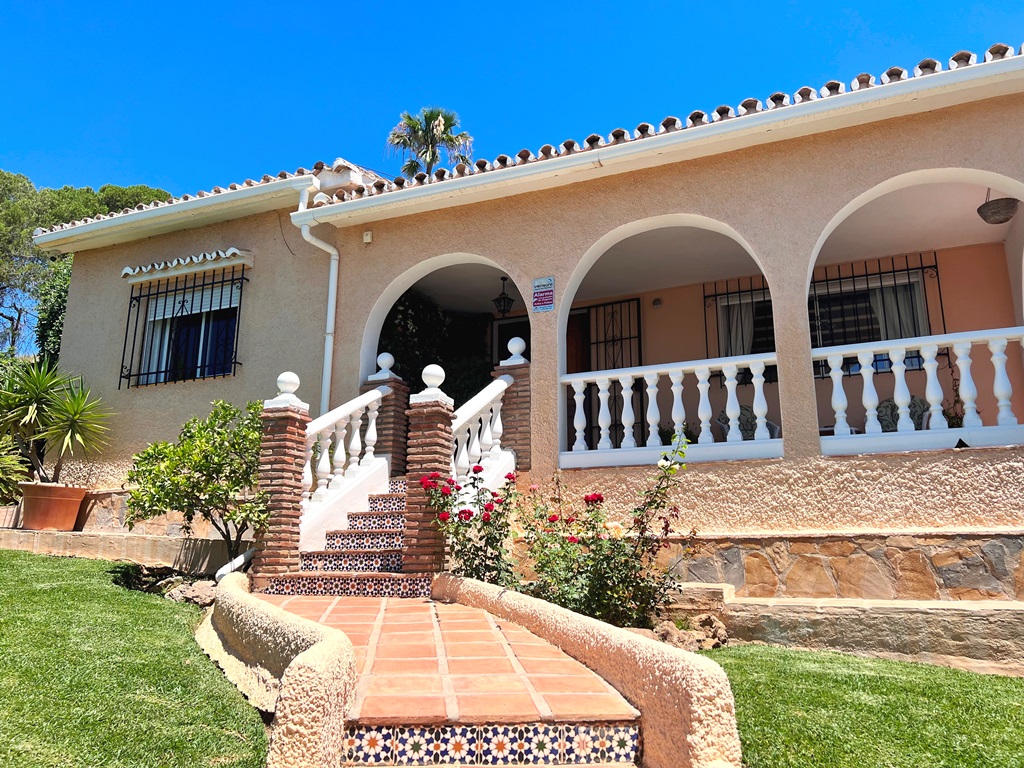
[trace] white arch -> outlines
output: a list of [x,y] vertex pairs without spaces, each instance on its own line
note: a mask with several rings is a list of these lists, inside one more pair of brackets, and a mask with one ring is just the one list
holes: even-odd
[[833,216],[819,237],[812,252],[807,271],[806,284],[809,290],[815,267],[822,248],[829,237],[843,221],[863,206],[889,193],[911,187],[929,184],[948,183],[973,183],[979,186],[991,187],[1024,201],[1024,183],[999,173],[969,168],[952,167],[919,170],[895,176],[872,187],[858,195]]
[[697,214],[674,213],[645,218],[622,225],[603,236],[586,251],[568,280],[559,303],[557,328],[558,338],[558,375],[565,375],[566,363],[565,337],[572,302],[580,286],[595,263],[614,245],[632,236],[653,230],[671,227],[690,227],[709,230],[726,236],[739,243],[764,275],[763,266],[750,245],[735,229],[721,221]]
[[[464,264],[481,264],[493,267],[504,274],[509,274],[503,267],[493,260],[476,254],[456,252],[436,256],[417,263],[397,277],[389,284],[378,298],[370,312],[365,323],[360,352],[360,380],[365,381],[367,377],[377,371],[376,360],[380,334],[387,316],[393,306],[404,293],[415,285],[420,279],[433,272],[446,267]],[[519,287],[514,278],[508,277],[515,284],[521,295],[526,295]]]

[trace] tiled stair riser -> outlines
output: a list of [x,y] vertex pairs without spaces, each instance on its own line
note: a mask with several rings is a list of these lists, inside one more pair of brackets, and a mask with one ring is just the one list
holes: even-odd
[[404,512],[406,508],[406,493],[391,493],[389,494],[371,494],[368,498],[369,512]]
[[350,725],[346,733],[346,765],[417,765],[440,764],[471,765],[565,765],[619,763],[638,763],[640,743],[639,725],[632,723],[555,724],[532,723],[515,725],[452,725],[407,727]]
[[400,571],[402,566],[402,553],[398,551],[366,552],[338,552],[300,553],[300,571],[376,572],[387,572],[396,573]]
[[309,576],[298,576],[275,578],[270,580],[265,592],[272,595],[320,595],[390,597],[430,597],[431,579],[430,575],[414,576],[378,576],[369,575]]
[[377,513],[350,513],[348,519],[350,531],[384,530],[393,531],[403,531],[405,526],[405,519],[404,514],[379,512]]
[[332,531],[327,534],[325,549],[338,551],[381,549],[401,549],[404,537],[401,531],[389,530],[368,531],[358,530],[350,530],[346,531]]
[[403,478],[392,478],[389,482],[389,493],[395,494],[396,493],[406,493],[407,489],[407,481]]

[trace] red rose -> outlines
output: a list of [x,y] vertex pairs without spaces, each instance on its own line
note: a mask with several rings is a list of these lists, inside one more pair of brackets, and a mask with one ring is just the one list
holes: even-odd
[[508,481],[515,481],[516,477],[515,473],[509,473],[505,475],[505,479]]
[[440,493],[444,496],[449,496],[453,493],[452,492],[451,488],[447,486],[442,486],[440,489]]
[[478,474],[483,472],[484,468],[480,465],[474,465],[471,470],[474,474]]
[[445,511],[438,514],[438,520],[442,522],[447,522],[450,518],[450,512]]
[[492,512],[495,508],[493,503],[488,502],[484,505],[483,509],[487,512]]
[[436,481],[428,481],[427,485],[426,486],[427,489],[434,490],[438,489],[439,485]]
[[598,493],[592,493],[584,497],[584,500],[587,505],[595,505],[600,504],[604,502],[604,498],[602,494]]
[[567,537],[567,541],[570,543],[578,543],[579,541],[578,537],[571,535]]
[[496,496],[494,498],[494,503],[499,505],[504,503],[504,499]]
[[576,518],[574,517],[570,517],[566,519],[566,522],[570,524],[575,522],[576,520]]
[[491,521],[491,516],[490,512],[485,511],[482,515],[482,521],[486,523]]
[[458,517],[460,521],[466,522],[472,519],[473,514],[472,510],[468,509],[463,509],[458,513]]
[[457,483],[456,482],[454,478],[449,478],[445,481],[449,486],[453,486]]
[[440,478],[441,477],[441,473],[436,471],[434,471],[429,474],[429,478],[432,480],[436,480]]
[[454,489],[457,491],[459,491],[463,488],[461,487],[463,486],[455,484]]
[[548,517],[548,522],[553,523],[557,522],[559,520],[559,516],[555,514],[553,514]]
[[421,487],[425,488],[429,485],[430,481],[428,477],[425,475],[423,476],[422,476],[419,482],[420,482]]

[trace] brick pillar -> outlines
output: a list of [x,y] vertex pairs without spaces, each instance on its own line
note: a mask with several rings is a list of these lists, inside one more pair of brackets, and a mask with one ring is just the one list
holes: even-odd
[[501,442],[502,447],[515,451],[517,471],[529,471],[531,467],[531,399],[530,362],[521,356],[525,348],[525,342],[517,337],[509,341],[510,358],[502,361],[495,369],[492,375],[496,378],[507,374],[515,380],[503,394],[501,415],[503,431]]
[[303,465],[305,461],[306,424],[310,421],[308,406],[293,395],[300,382],[295,374],[282,374],[278,379],[279,397],[264,402],[259,472],[259,488],[267,494],[269,515],[267,527],[255,537],[255,552],[250,570],[254,590],[259,591],[266,587],[268,578],[299,569],[299,543]]
[[390,477],[404,477],[406,473],[406,457],[408,434],[408,412],[410,387],[396,375],[392,374],[385,378],[369,377],[367,382],[361,389],[361,394],[383,386],[391,387],[391,394],[383,398],[377,417],[377,427],[378,437],[375,449],[375,455],[390,455]]
[[408,486],[405,519],[405,548],[402,571],[410,573],[432,573],[444,570],[445,542],[436,525],[434,511],[428,507],[428,498],[419,481],[423,475],[436,471],[446,478],[450,476],[454,443],[452,433],[453,401],[438,388],[445,377],[439,366],[426,366],[423,377],[429,388],[418,394],[411,396],[408,417],[407,482]]

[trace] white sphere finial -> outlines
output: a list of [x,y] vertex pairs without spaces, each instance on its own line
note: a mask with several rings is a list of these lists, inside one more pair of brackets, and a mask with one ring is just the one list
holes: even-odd
[[381,372],[389,371],[395,363],[395,357],[388,352],[383,352],[376,357],[377,364]]
[[509,358],[501,361],[500,365],[505,366],[526,364],[528,361],[521,355],[526,349],[526,342],[522,338],[517,336],[510,339],[507,345],[507,348],[510,354]]
[[444,381],[446,376],[445,372],[441,366],[436,364],[430,364],[425,367],[422,372],[422,379],[425,385],[431,390],[438,389]]
[[286,371],[280,374],[277,379],[277,384],[279,391],[279,396],[286,395],[293,395],[297,390],[300,384],[300,379],[294,372]]

